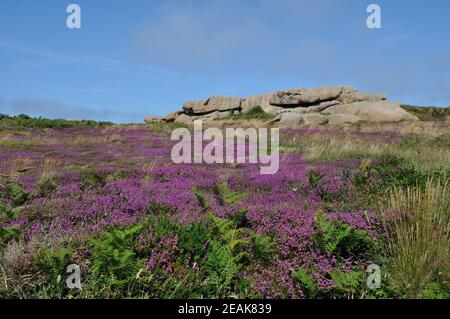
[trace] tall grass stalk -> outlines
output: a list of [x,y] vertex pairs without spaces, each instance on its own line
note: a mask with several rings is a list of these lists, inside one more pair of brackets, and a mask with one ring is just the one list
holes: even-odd
[[450,266],[450,208],[449,185],[438,181],[428,180],[422,192],[419,187],[403,189],[393,189],[390,194],[389,201],[382,210],[382,219],[388,236],[387,251],[392,258],[391,273],[394,284],[402,290],[406,298],[419,298],[426,285],[433,282],[448,283]]

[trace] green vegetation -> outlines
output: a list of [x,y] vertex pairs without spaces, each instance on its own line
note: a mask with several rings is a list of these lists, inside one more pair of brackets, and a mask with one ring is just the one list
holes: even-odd
[[[250,261],[268,262],[275,249],[271,239],[238,227],[234,221],[217,217],[210,214],[203,221],[184,224],[177,224],[165,214],[157,216],[152,216],[130,227],[115,227],[83,242],[71,240],[58,248],[45,246],[39,249],[33,258],[34,270],[42,275],[28,287],[26,293],[27,297],[60,298],[76,297],[89,298],[216,298],[248,297],[250,286],[247,278],[242,278],[241,272],[244,268],[251,267]],[[82,275],[82,290],[69,290],[66,285],[66,267],[74,262],[83,255],[87,262]],[[19,240],[21,232],[18,227],[0,229],[0,239],[3,244],[15,239]],[[0,285],[0,295],[7,293],[6,287]]]
[[391,281],[398,293],[404,295],[408,298],[418,298],[422,296],[427,298],[436,297],[442,293],[450,291],[450,279],[449,275],[450,259],[450,203],[449,184],[428,180],[424,187],[394,188],[390,193],[388,203],[383,205],[382,214],[384,226],[388,233],[388,238],[386,248],[386,254],[391,258],[389,262]]
[[0,130],[16,129],[21,128],[71,128],[75,127],[78,128],[87,128],[104,127],[114,125],[110,122],[99,122],[91,120],[79,120],[49,119],[38,117],[40,118],[33,118],[27,115],[22,114],[14,116],[10,116],[2,114],[0,114]]
[[401,105],[401,107],[410,113],[418,117],[420,120],[425,121],[445,121],[450,115],[450,107],[445,108],[433,107],[431,106],[427,107],[417,106],[405,105]]
[[[279,174],[272,176],[253,174],[253,167],[244,165],[210,166],[206,165],[174,166],[162,154],[166,145],[160,141],[172,126],[114,127],[89,131],[89,136],[83,135],[84,130],[68,130],[59,136],[59,130],[11,130],[1,135],[0,146],[6,148],[0,164],[0,298],[374,298],[413,298],[436,299],[450,298],[450,236],[450,140],[443,123],[430,123],[441,130],[421,133],[394,134],[354,131],[355,127],[348,127],[348,131],[294,130],[286,132]],[[68,289],[66,267],[73,264],[80,266],[82,289]],[[372,265],[381,271],[381,288],[372,289],[367,286]],[[142,141],[157,141],[156,146]]]
[[242,120],[250,120],[254,119],[261,120],[269,120],[275,117],[275,116],[264,112],[259,105],[247,112],[248,113],[240,113],[236,115],[232,114],[229,118],[231,120],[235,120],[237,121]]

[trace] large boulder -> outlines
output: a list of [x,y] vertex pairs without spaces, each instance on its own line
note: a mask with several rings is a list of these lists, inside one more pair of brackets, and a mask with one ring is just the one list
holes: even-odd
[[353,124],[361,121],[361,118],[358,116],[350,114],[331,114],[327,116],[329,125],[338,125]]
[[289,127],[304,126],[302,125],[309,126],[319,126],[324,125],[328,123],[328,118],[325,116],[319,113],[300,114],[292,112],[287,112],[279,115],[270,121],[270,123],[274,123],[278,121],[279,123],[279,127]]
[[304,123],[304,117],[300,114],[289,112],[288,113],[284,113],[280,115],[272,121],[277,121],[275,120],[279,119],[279,126],[282,127],[293,127],[301,125]]
[[363,121],[378,122],[394,122],[406,120],[407,121],[411,121],[418,120],[418,118],[401,108],[399,103],[379,102],[357,102],[348,104],[336,105],[326,109],[322,113],[335,114],[347,114],[359,116]]
[[182,112],[178,111],[179,112],[174,112],[166,115],[164,116],[146,116],[144,119],[144,121],[148,124],[158,123],[167,122],[174,122],[175,120]]
[[193,114],[197,112],[198,110],[203,111],[199,113],[208,113],[204,111],[207,108],[205,102],[207,101],[203,100],[193,100],[184,103],[182,108],[185,112]]
[[327,124],[329,120],[328,119],[327,117],[321,114],[317,113],[309,113],[307,114],[303,114],[302,116],[304,120],[303,121],[303,125],[312,126],[319,126]]
[[171,122],[175,121],[175,119],[182,113],[178,111],[179,112],[174,112],[161,117],[161,120],[165,122]]
[[188,114],[180,114],[175,120],[174,122],[176,123],[185,124],[192,124],[195,119],[195,117],[187,115]]
[[218,111],[211,113],[201,117],[203,118],[201,119],[215,120],[224,119],[232,115],[232,111],[227,111],[221,112]]
[[272,97],[269,103],[276,106],[288,107],[303,106],[307,106],[317,104],[328,101],[335,100],[340,96],[344,88],[345,87],[319,87],[321,88],[305,89],[301,88],[281,91],[276,92]]
[[159,123],[163,122],[162,118],[158,116],[146,116],[144,119],[144,121],[148,124]]
[[383,101],[387,99],[387,96],[383,94],[379,94],[359,92],[352,88],[344,88],[342,94],[336,99],[343,104],[351,104],[351,103],[367,101],[368,102],[378,102]]
[[273,94],[263,94],[261,95],[257,95],[248,97],[242,100],[241,108],[242,108],[241,112],[243,113],[247,113],[254,108],[259,106],[264,112],[269,114],[273,114],[283,109],[282,107],[279,107],[271,105],[270,102],[271,99]]
[[338,101],[329,101],[327,102],[322,102],[319,104],[306,107],[285,108],[282,108],[276,112],[275,113],[276,115],[288,112],[292,112],[302,114],[316,112],[320,112],[332,106],[342,104]]
[[205,122],[205,123],[210,122],[215,120],[224,119],[228,117],[232,114],[232,111],[227,111],[223,112],[215,111],[216,112],[200,115],[193,115],[185,114],[183,113],[178,115],[174,121],[177,123],[187,124],[191,124],[196,120],[201,120]]
[[241,108],[241,97],[235,97],[215,96],[205,100],[199,100],[187,102],[183,105],[183,109],[186,113],[191,114],[204,114],[211,113],[217,111],[227,111],[239,109]]

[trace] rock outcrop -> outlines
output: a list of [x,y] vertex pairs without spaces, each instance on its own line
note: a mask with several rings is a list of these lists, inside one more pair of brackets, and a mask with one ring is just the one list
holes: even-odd
[[418,118],[404,110],[399,103],[377,102],[363,101],[365,102],[358,102],[347,104],[336,105],[322,111],[323,113],[334,114],[341,114],[358,116],[361,120],[371,122],[386,122],[409,121],[413,121],[418,120]]
[[227,111],[239,109],[241,108],[241,97],[231,97],[215,96],[211,97],[205,101],[201,100],[197,101],[186,102],[183,106],[183,110],[188,114],[206,114],[211,113],[217,111]]
[[241,109],[242,107],[241,112],[246,113],[258,106],[266,113],[271,114],[273,114],[279,111],[283,110],[283,108],[270,104],[270,100],[272,99],[273,94],[266,94],[264,95],[260,95],[252,96],[242,99]]
[[306,125],[311,126],[328,125],[339,125],[352,124],[360,121],[379,122],[412,121],[418,118],[400,108],[400,104],[386,102],[387,95],[360,92],[354,88],[343,86],[309,88],[302,88],[283,90],[272,93],[250,96],[245,98],[220,96],[214,96],[204,100],[197,100],[184,103],[182,110],[160,117],[150,116],[145,118],[146,123],[155,123],[174,122],[186,124],[190,124],[195,120],[200,119],[207,122],[226,118],[233,114],[246,113],[259,106],[264,112],[275,116],[271,123],[279,122],[279,126],[293,126]]
[[362,121],[362,120],[359,116],[348,114],[331,114],[327,116],[328,120],[328,124],[333,125],[338,125],[353,124]]
[[300,114],[293,112],[286,112],[279,115],[270,121],[271,123],[279,122],[279,127],[293,127],[301,125],[304,126],[318,126],[328,124],[329,120],[327,117],[319,113]]

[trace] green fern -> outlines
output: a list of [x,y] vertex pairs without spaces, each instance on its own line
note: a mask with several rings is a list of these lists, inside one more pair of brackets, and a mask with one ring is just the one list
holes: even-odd
[[339,245],[344,239],[350,235],[352,228],[345,224],[336,225],[332,220],[324,216],[323,212],[319,212],[316,217],[316,225],[318,229],[319,234],[315,236],[315,240],[318,245],[328,252],[335,252]]
[[208,232],[206,228],[201,222],[195,222],[179,229],[179,246],[183,251],[188,253],[194,260],[198,260],[203,258],[205,254],[205,247],[208,240]]
[[237,281],[237,277],[243,266],[245,261],[248,260],[248,254],[245,250],[249,242],[243,238],[242,230],[236,228],[234,222],[230,220],[222,219],[211,214],[209,217],[209,228],[212,239],[209,246],[208,257],[206,262],[205,269],[207,276],[208,287],[218,295],[215,297],[227,297],[226,293],[232,290]]
[[248,244],[248,241],[242,238],[242,230],[235,228],[234,222],[230,220],[222,219],[211,214],[210,215],[210,226],[211,232],[217,241],[224,246],[233,254],[238,257],[242,259],[248,255],[241,249]]
[[47,197],[49,196],[57,190],[58,186],[56,182],[54,180],[50,179],[46,179],[38,184],[37,187],[37,192],[39,196],[43,197]]
[[193,191],[196,198],[203,212],[206,212],[209,208],[209,206],[207,198],[205,195],[203,195],[197,187],[193,187]]
[[111,231],[103,234],[98,240],[91,241],[92,247],[92,255],[93,265],[92,270],[95,275],[104,275],[111,279],[111,283],[119,285],[124,284],[134,279],[139,271],[143,266],[143,261],[137,259],[134,250],[130,249],[133,245],[133,241],[141,229],[141,226],[135,226],[135,227],[123,230],[117,229]]
[[239,262],[240,256],[233,256],[233,254],[229,247],[223,246],[219,241],[212,241],[210,244],[210,248],[207,261],[204,268],[207,275],[207,287],[216,294],[216,297],[223,297],[227,292],[231,291],[238,274],[241,270],[241,266]]
[[360,286],[361,282],[360,281],[364,274],[360,271],[352,271],[348,272],[335,272],[330,274],[330,275],[336,286],[336,291],[341,295],[352,297],[357,291]]
[[0,204],[0,223],[2,223],[10,219],[12,219],[16,217],[13,210],[9,207],[8,206],[1,203]]
[[255,254],[256,258],[263,260],[268,260],[273,253],[274,253],[275,247],[274,243],[270,237],[266,236],[262,236],[252,232],[250,237],[254,254]]
[[28,199],[29,194],[28,194],[24,191],[24,187],[22,185],[14,183],[15,182],[7,182],[4,187],[3,191],[0,192],[0,198],[8,199],[12,202],[14,206],[20,206],[24,204]]
[[315,225],[317,230],[317,234],[314,237],[316,244],[328,252],[335,253],[344,258],[353,257],[361,257],[370,258],[376,255],[379,250],[379,245],[374,240],[366,231],[355,229],[344,223],[327,218],[322,212],[319,212],[316,217]]
[[0,248],[5,245],[10,241],[14,239],[17,239],[22,233],[22,229],[18,226],[14,226],[10,227],[0,227]]
[[68,264],[73,253],[72,249],[62,247],[55,251],[45,248],[41,249],[37,254],[35,262],[46,274],[50,276],[52,280],[60,279],[62,275],[66,273],[66,267]]
[[303,268],[299,268],[296,272],[295,274],[295,278],[300,284],[302,288],[308,297],[312,298],[316,296],[317,292],[317,288],[313,278],[308,272],[308,271]]
[[214,190],[216,194],[219,198],[221,202],[229,206],[233,206],[239,203],[247,197],[247,194],[239,192],[235,192],[231,190],[227,182],[223,182],[223,183],[216,185],[215,184]]

